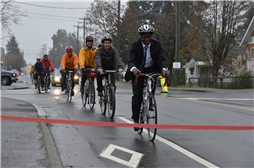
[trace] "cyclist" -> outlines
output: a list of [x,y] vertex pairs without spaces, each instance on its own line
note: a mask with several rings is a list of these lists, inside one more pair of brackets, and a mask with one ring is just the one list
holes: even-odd
[[30,76],[31,81],[33,77],[33,66],[34,68],[33,64],[32,66],[30,66],[29,70]]
[[[97,86],[98,96],[103,96],[102,89],[103,91],[102,81],[103,77],[102,72],[103,74],[103,69],[108,70],[115,70],[117,66],[117,68],[120,75],[123,71],[123,67],[122,64],[121,59],[116,49],[111,46],[111,41],[113,40],[109,37],[106,36],[101,40],[102,46],[99,47],[96,52],[95,57],[96,68],[98,72],[97,75]],[[113,74],[111,74],[110,79],[111,77],[111,81],[115,88],[115,75]]]
[[[37,75],[38,71],[40,74],[40,78],[43,79],[44,79],[44,73],[46,70],[44,65],[41,61],[41,58],[37,57],[39,58],[36,58],[37,61],[34,66],[33,70],[35,82],[34,81],[35,85],[35,89],[37,89],[37,82],[38,74]],[[44,91],[44,80],[41,80],[41,85],[42,89],[40,90]],[[34,73],[35,72],[37,73]]]
[[[94,59],[97,48],[95,47],[93,47],[93,36],[89,35],[86,38],[86,46],[81,48],[80,52],[79,53],[79,65],[82,72],[82,78],[81,83],[80,92],[84,92],[84,84],[87,78],[87,74],[85,72],[85,68],[94,68],[95,66],[95,59]],[[94,80],[94,78],[91,79]]]
[[[132,101],[132,118],[134,121],[134,123],[138,123],[140,110],[143,99],[144,76],[139,77],[137,85],[135,85],[135,76],[138,77],[142,71],[142,73],[157,72],[161,72],[165,75],[167,73],[166,64],[166,60],[163,54],[163,50],[159,41],[152,39],[152,36],[154,32],[154,28],[150,25],[146,24],[139,27],[138,32],[141,38],[138,40],[132,43],[130,49],[129,54],[128,67],[127,71],[125,75],[125,80],[127,81],[132,80],[132,88],[133,92]],[[157,82],[157,76],[154,76],[154,81]],[[150,110],[153,110],[153,105],[150,105]],[[155,92],[155,86],[152,91],[153,95]],[[134,128],[135,131],[138,131],[138,128]],[[156,86],[156,82],[154,85]]]
[[72,84],[72,88],[71,95],[74,96],[74,92],[73,90],[75,85],[74,80],[75,73],[77,72],[78,68],[78,59],[77,55],[73,52],[73,47],[71,45],[67,45],[69,46],[66,46],[66,52],[63,56],[61,62],[62,77],[61,84],[62,92],[66,87],[66,73],[67,73],[66,69],[74,71],[71,74]]
[[51,70],[54,71],[54,67],[51,60],[48,58],[48,55],[44,55],[44,59],[43,59],[40,61],[44,64],[46,71],[47,75],[49,78],[48,89],[50,89],[50,85],[51,81],[50,76],[50,71],[49,67],[51,67]]

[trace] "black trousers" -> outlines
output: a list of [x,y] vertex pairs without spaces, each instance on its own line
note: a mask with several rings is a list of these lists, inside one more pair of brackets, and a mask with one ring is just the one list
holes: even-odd
[[[144,83],[144,79],[148,77],[143,76],[139,76],[137,85],[135,85],[135,80],[132,80],[132,88],[133,92],[132,101],[132,119],[135,121],[139,121],[139,116],[141,105],[143,101],[143,93]],[[151,66],[153,67],[145,68],[142,72],[142,73],[157,72],[155,67]],[[153,76],[155,82],[154,85],[155,85],[152,91],[153,95],[155,92],[156,88],[157,76]]]
[[[62,74],[61,82],[61,86],[62,88],[66,88],[67,84],[66,86],[66,78],[67,74],[62,71],[61,76]],[[75,85],[74,79],[75,73],[73,72],[71,73],[72,87],[72,91],[74,89]],[[74,71],[74,69],[70,69],[68,70]]]
[[[85,71],[85,73],[82,72],[81,84],[83,87],[86,80],[87,80],[88,75]],[[92,81],[94,81],[94,77],[92,77]],[[93,67],[85,67],[88,68],[95,68]]]
[[[102,80],[104,76],[105,77],[108,78],[108,76],[109,75],[105,74],[100,75],[100,73],[97,73],[97,78],[96,76],[97,80],[97,91],[100,92],[103,90]],[[113,73],[110,74],[111,82],[113,85],[114,87],[115,85],[115,74]]]

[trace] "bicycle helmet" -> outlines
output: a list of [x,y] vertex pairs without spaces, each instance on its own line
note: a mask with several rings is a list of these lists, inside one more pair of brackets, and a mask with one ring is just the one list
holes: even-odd
[[140,35],[144,33],[154,33],[154,28],[150,25],[146,24],[141,26],[140,26],[138,30],[138,32]]
[[112,39],[108,36],[104,36],[102,40],[101,39],[101,43],[104,43],[105,40],[109,40],[111,44]]
[[44,58],[48,58],[48,55],[44,55]]
[[73,51],[73,47],[71,45],[67,45],[69,46],[66,46],[66,52]]
[[41,58],[39,57],[37,57],[36,60],[41,60]]
[[86,37],[86,42],[89,41],[93,42],[93,38],[94,40],[93,36],[89,35],[87,36]]

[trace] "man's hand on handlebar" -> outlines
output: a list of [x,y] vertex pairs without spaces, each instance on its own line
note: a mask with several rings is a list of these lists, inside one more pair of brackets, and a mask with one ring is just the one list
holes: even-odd
[[136,77],[140,76],[141,71],[139,69],[135,68],[134,67],[133,72]]
[[169,72],[167,71],[169,70],[163,70],[163,75],[164,77],[168,77]]
[[123,69],[118,69],[119,75],[120,73],[120,76],[123,71]]
[[98,69],[98,72],[101,74],[99,75],[103,74],[103,69]]

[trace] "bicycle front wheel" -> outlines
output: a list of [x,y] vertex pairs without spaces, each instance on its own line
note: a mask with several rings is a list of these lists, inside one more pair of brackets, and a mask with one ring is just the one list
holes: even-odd
[[44,83],[45,91],[46,94],[48,90],[48,81],[47,76]]
[[89,83],[89,91],[88,93],[89,105],[92,110],[95,104],[95,89],[93,81],[90,80]]
[[[144,120],[145,122],[144,117],[145,107],[144,102],[142,102],[140,111],[139,116],[139,122],[140,124],[144,124]],[[141,127],[140,129],[139,127],[138,133],[141,135],[143,131],[143,127]]]
[[68,87],[67,97],[67,101],[70,102],[71,102],[72,98],[71,94],[72,86],[72,81],[70,80],[68,80],[68,84],[67,89]]
[[41,80],[38,76],[37,80],[37,84],[38,92],[41,93]]
[[114,87],[112,86],[110,86],[107,91],[107,94],[108,98],[107,96],[108,104],[108,112],[110,119],[114,119],[113,118],[115,114],[115,96]]
[[[146,110],[147,124],[157,124],[157,108],[155,98],[153,94],[149,94],[147,98],[146,107],[147,107]],[[157,128],[147,128],[148,134],[148,138],[149,136],[150,141],[154,141],[154,140],[156,136]]]
[[88,84],[85,82],[84,91],[84,93],[81,93],[82,101],[83,106],[85,107],[87,100],[87,95],[88,97],[87,93],[88,95],[88,90],[86,85]]
[[103,97],[102,95],[99,99],[99,103],[101,111],[101,114],[104,115],[105,115],[107,107],[107,99],[106,101],[107,98],[105,90],[103,88],[102,93],[103,91]]

